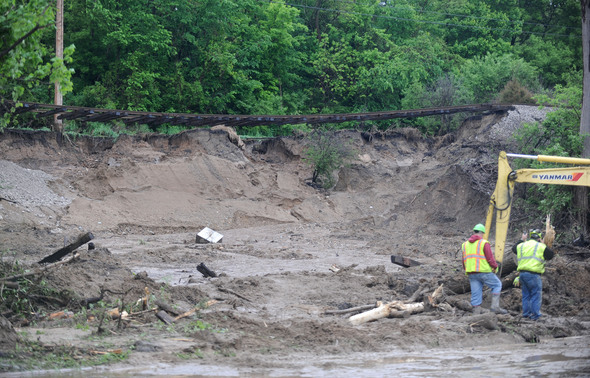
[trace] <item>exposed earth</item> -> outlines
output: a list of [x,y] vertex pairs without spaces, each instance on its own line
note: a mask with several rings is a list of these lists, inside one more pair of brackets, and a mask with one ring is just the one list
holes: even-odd
[[[510,284],[516,273],[507,274],[501,302],[509,315],[487,315],[485,324],[477,320],[468,305],[470,292],[454,293],[449,288],[468,283],[461,269],[460,246],[476,223],[484,223],[499,151],[514,152],[511,137],[523,123],[543,119],[544,111],[520,105],[508,113],[470,117],[455,134],[429,139],[413,129],[392,129],[386,132],[339,131],[334,136],[354,149],[357,158],[335,173],[338,183],[329,191],[310,184],[312,171],[302,158],[306,139],[300,136],[267,140],[246,140],[242,149],[222,130],[194,130],[175,135],[122,136],[117,139],[79,137],[59,145],[51,132],[5,130],[0,136],[0,245],[3,266],[16,263],[33,270],[40,260],[91,231],[95,250],[82,245],[72,260],[27,277],[62,292],[61,298],[37,298],[35,304],[43,310],[25,317],[9,312],[2,314],[18,332],[3,324],[0,373],[19,375],[27,368],[10,358],[27,339],[50,349],[68,345],[81,356],[121,352],[128,357],[118,362],[93,368],[42,373],[48,375],[85,375],[297,376],[469,376],[478,375],[545,376],[588,376],[590,372],[590,267],[587,249],[571,246],[571,230],[557,228],[556,258],[549,262],[544,277],[542,323],[520,319],[520,290]],[[396,301],[423,302],[443,283],[443,299],[415,314],[351,325],[349,308]],[[544,214],[539,214],[539,223],[511,226],[507,246],[519,240],[521,227],[543,228]],[[197,233],[207,227],[224,236],[219,243],[197,243]],[[127,318],[100,322],[99,318],[117,306],[131,314]],[[196,308],[195,312],[166,326],[155,314],[164,309],[172,318]],[[407,268],[391,262],[391,255],[407,257],[423,264]],[[196,269],[202,263],[217,275],[208,278]],[[102,300],[85,308],[81,303],[102,293]],[[66,310],[65,319],[48,316]],[[486,291],[484,306],[489,308],[490,297]]]

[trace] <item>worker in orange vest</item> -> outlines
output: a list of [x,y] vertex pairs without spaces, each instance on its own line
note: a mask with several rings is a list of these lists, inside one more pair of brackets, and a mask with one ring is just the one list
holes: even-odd
[[467,241],[462,244],[462,261],[464,270],[469,278],[471,290],[471,303],[474,313],[479,314],[483,312],[481,307],[483,286],[487,286],[491,288],[492,292],[492,301],[490,309],[495,313],[504,314],[508,312],[501,308],[499,303],[502,286],[501,282],[498,277],[494,274],[498,269],[498,265],[495,259],[488,241],[482,238],[485,233],[485,226],[482,224],[477,224],[473,229],[473,234]]

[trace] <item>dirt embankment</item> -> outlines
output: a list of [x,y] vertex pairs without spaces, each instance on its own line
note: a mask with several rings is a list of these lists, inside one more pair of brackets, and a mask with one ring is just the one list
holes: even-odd
[[[371,134],[340,132],[335,135],[351,144],[358,158],[337,172],[337,184],[330,192],[309,186],[311,170],[302,160],[305,138],[281,138],[263,141],[249,141],[240,149],[223,131],[193,130],[172,137],[158,135],[121,137],[116,141],[82,137],[58,147],[51,133],[6,131],[0,135],[0,197],[12,201],[0,201],[0,244],[5,256],[32,265],[84,232],[93,232],[96,250],[84,251],[78,259],[44,273],[41,278],[58,290],[66,290],[69,303],[45,301],[43,311],[81,310],[81,301],[103,293],[103,303],[133,307],[148,289],[151,302],[169,302],[179,314],[199,305],[196,315],[179,320],[172,329],[163,329],[152,311],[139,315],[132,321],[106,323],[112,345],[130,351],[127,366],[158,362],[175,364],[187,356],[199,364],[218,365],[233,366],[240,371],[265,373],[264,369],[299,368],[304,360],[321,370],[326,359],[347,355],[360,361],[375,353],[387,353],[390,349],[406,350],[467,347],[490,343],[512,344],[575,336],[588,337],[590,268],[585,259],[570,256],[571,247],[556,245],[559,255],[549,265],[544,280],[543,312],[550,316],[546,324],[529,324],[519,319],[521,290],[507,286],[501,302],[511,315],[494,317],[495,326],[486,328],[469,323],[470,312],[446,304],[406,318],[384,319],[360,326],[352,326],[345,315],[326,315],[324,311],[398,300],[427,301],[427,296],[441,284],[463,280],[458,250],[475,223],[482,223],[495,179],[493,170],[499,150],[509,148],[511,134],[521,121],[510,123],[510,117],[538,117],[534,109],[521,107],[511,115],[488,115],[469,119],[453,137],[424,138],[411,128]],[[41,312],[25,321],[9,312],[2,314],[24,330],[44,327],[38,338],[45,343],[61,343],[60,334],[85,351],[97,347],[87,335],[99,326],[91,320],[86,334],[70,324],[81,320],[49,321]],[[194,236],[206,226],[224,234],[221,244],[197,244]],[[390,255],[401,255],[423,263],[408,269],[391,263]],[[217,273],[217,278],[206,278],[195,269],[201,262]],[[469,295],[446,291],[445,296],[469,301]],[[515,230],[508,241],[519,238]]]

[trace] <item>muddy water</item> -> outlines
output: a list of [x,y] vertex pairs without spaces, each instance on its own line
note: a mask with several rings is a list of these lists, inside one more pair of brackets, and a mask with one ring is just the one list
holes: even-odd
[[[250,368],[225,368],[217,366],[204,366],[190,363],[172,366],[162,365],[149,369],[129,370],[125,373],[144,375],[164,375],[210,377],[241,376],[292,377],[383,377],[392,375],[406,377],[427,377],[456,376],[463,377],[486,376],[534,377],[545,376],[590,376],[590,356],[589,339],[580,337],[548,341],[536,344],[505,345],[463,349],[441,349],[411,352],[395,352],[383,354],[337,356],[326,356],[303,362],[298,366],[262,369]],[[284,365],[292,365],[294,358],[288,358]]]
[[[71,377],[116,376],[121,377],[150,376],[233,377],[239,376],[256,377],[383,377],[392,375],[406,377],[474,377],[478,376],[495,377],[590,377],[590,337],[585,336],[549,340],[534,344],[491,345],[474,348],[449,349],[445,348],[416,351],[393,351],[389,353],[363,354],[355,354],[343,356],[317,356],[310,360],[303,357],[294,356],[276,357],[272,365],[283,366],[274,368],[236,367],[217,365],[209,365],[192,362],[177,364],[158,363],[150,366],[128,367],[121,365],[72,371],[30,372],[28,376],[49,377]],[[23,376],[20,374],[8,374],[7,377]]]

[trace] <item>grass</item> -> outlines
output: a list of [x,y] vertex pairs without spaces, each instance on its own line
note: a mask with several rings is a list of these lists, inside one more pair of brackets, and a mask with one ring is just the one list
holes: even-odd
[[201,359],[204,357],[203,353],[200,349],[196,348],[190,353],[177,353],[176,356],[181,359],[186,360],[194,359],[196,358]]
[[39,370],[45,370],[68,369],[102,365],[122,361],[128,358],[130,352],[121,350],[111,351],[87,350],[70,346],[64,346],[44,345],[35,341],[27,341],[19,343],[13,352],[0,354],[0,372],[9,372]]

